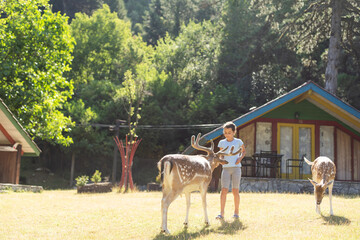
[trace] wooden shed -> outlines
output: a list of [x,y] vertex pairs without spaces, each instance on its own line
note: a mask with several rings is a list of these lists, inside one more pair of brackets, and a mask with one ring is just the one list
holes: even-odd
[[2,100],[0,98],[0,183],[6,183],[19,184],[21,157],[24,156],[39,156],[41,151],[36,144],[27,133],[20,124]]
[[[295,89],[259,107],[255,108],[249,112],[233,120],[237,127],[237,137],[241,138],[244,142],[246,147],[246,156],[251,157],[262,150],[274,151],[282,155],[281,164],[281,172],[280,177],[285,178],[300,179],[299,175],[296,175],[294,170],[286,168],[286,160],[291,159],[300,159],[305,153],[307,158],[313,160],[319,156],[326,156],[332,159],[335,163],[337,167],[336,179],[347,181],[360,181],[360,112],[356,109],[325,90],[313,82],[309,81]],[[221,126],[203,136],[199,143],[206,144],[211,140],[216,143],[223,138]],[[302,170],[303,174],[301,178],[306,179],[311,176],[310,167],[304,163]],[[190,147],[187,151],[188,154],[193,151]],[[287,170],[289,175],[286,175]]]

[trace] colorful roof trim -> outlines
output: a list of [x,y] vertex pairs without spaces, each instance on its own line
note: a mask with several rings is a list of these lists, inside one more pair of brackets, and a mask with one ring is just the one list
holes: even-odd
[[15,117],[10,110],[6,105],[0,97],[0,145],[13,145],[16,143],[22,144],[22,150],[25,156],[40,156],[41,151],[35,142],[31,138]]
[[[295,100],[299,102],[305,99],[316,105],[343,122],[360,133],[360,111],[340,99],[313,82],[309,81],[281,96],[261,106],[256,108],[249,112],[233,120],[233,121],[237,127],[247,123],[291,101]],[[223,131],[222,127],[219,127],[206,134],[200,139],[200,143],[203,144],[222,135]],[[190,147],[184,151],[186,152],[192,152]]]

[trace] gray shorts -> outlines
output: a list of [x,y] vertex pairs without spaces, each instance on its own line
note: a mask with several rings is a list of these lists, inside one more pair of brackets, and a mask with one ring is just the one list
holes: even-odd
[[221,176],[221,184],[222,188],[226,188],[229,189],[230,187],[230,181],[232,178],[232,188],[235,189],[239,189],[240,185],[241,175],[241,168],[239,167],[230,167],[228,168],[223,168]]

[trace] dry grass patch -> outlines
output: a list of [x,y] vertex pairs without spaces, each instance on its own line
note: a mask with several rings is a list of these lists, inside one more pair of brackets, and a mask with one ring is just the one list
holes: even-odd
[[241,193],[240,219],[236,221],[231,219],[233,208],[233,199],[231,194],[228,195],[225,217],[225,222],[216,221],[215,217],[219,212],[219,194],[208,194],[208,210],[211,226],[205,228],[200,194],[192,194],[192,203],[189,219],[189,228],[183,229],[183,223],[185,216],[185,197],[180,197],[172,203],[169,209],[168,227],[172,234],[170,236],[159,234],[161,221],[160,206],[161,192],[141,192],[124,194],[116,192],[100,194],[76,194],[75,189],[66,191],[45,191],[41,193],[14,193],[0,194],[0,239],[217,239],[345,239],[360,239],[360,197],[351,197],[333,196],[333,202],[334,216],[329,217],[329,200],[326,195],[322,204],[322,216],[315,214],[314,196],[309,194],[287,194]]

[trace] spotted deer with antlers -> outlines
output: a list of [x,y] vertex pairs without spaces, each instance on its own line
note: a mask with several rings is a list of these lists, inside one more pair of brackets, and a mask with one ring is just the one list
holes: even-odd
[[208,155],[194,155],[172,154],[164,156],[158,163],[158,167],[161,173],[163,197],[161,203],[162,220],[161,231],[164,233],[170,234],[167,228],[167,213],[170,205],[180,194],[184,193],[186,198],[186,215],[184,223],[186,228],[188,224],[188,218],[190,206],[190,194],[194,191],[200,191],[204,213],[205,223],[207,226],[209,222],[207,213],[206,198],[207,189],[212,177],[213,170],[220,164],[227,164],[227,161],[223,160],[223,156],[235,155],[241,152],[241,148],[234,153],[234,147],[230,148],[230,153],[226,154],[227,148],[221,150],[215,153],[214,150],[214,144],[211,140],[211,147],[209,148],[199,145],[200,135],[200,132],[195,140],[195,136],[191,136],[191,145],[194,149],[206,152]]
[[314,162],[310,161],[304,157],[305,162],[311,166],[312,175],[312,179],[309,179],[314,187],[314,191],[316,207],[316,212],[320,215],[320,205],[324,196],[326,188],[330,189],[329,190],[330,210],[330,215],[333,215],[332,202],[332,192],[336,171],[336,166],[328,157],[320,156],[314,160]]

